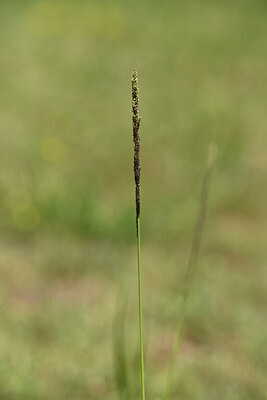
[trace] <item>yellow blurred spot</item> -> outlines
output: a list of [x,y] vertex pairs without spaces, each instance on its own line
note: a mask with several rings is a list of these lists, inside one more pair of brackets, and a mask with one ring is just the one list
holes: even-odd
[[31,231],[35,229],[39,224],[41,219],[39,211],[32,203],[23,203],[13,209],[13,219],[14,223],[17,227],[18,228],[23,231]]
[[55,137],[49,137],[44,140],[42,144],[42,155],[44,159],[44,160],[49,162],[54,163],[62,161],[66,158],[67,152],[67,147],[63,140],[59,138]]
[[66,4],[64,0],[44,0],[40,2],[34,2],[32,6],[28,9],[27,14],[25,19],[28,26],[34,34],[42,36],[65,36],[95,38],[102,38],[114,41],[122,37],[125,32],[126,26],[126,20],[124,12],[122,8],[115,4],[101,4],[100,2],[95,4],[86,3],[80,4],[70,3]]

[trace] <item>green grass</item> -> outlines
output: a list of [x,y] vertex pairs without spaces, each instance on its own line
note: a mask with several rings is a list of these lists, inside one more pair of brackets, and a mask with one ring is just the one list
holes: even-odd
[[112,331],[118,286],[126,288],[128,299],[125,321],[125,334],[128,375],[133,400],[139,399],[138,374],[138,309],[136,301],[136,277],[135,218],[132,168],[131,109],[129,76],[135,65],[139,73],[142,116],[142,246],[144,323],[147,366],[146,381],[149,400],[160,396],[165,385],[167,368],[177,321],[177,308],[182,295],[182,282],[194,226],[208,143],[214,139],[218,145],[218,161],[213,180],[199,266],[188,306],[187,331],[181,351],[174,389],[175,397],[184,400],[263,400],[266,396],[266,323],[266,231],[267,175],[266,144],[267,8],[264,1],[201,1],[182,2],[136,1],[137,15],[133,19],[133,1],[24,1],[0,2],[0,44],[1,48],[0,77],[1,86],[0,135],[0,397],[6,400],[97,400],[118,398],[114,378]]

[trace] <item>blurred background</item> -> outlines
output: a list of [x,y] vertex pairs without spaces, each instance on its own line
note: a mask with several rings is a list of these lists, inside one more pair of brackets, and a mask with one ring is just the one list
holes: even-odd
[[[267,342],[266,312],[267,202],[267,91],[267,3],[263,0],[194,0],[188,1],[94,0],[1,0],[0,5],[0,88],[0,398],[6,400],[53,400],[118,399],[117,382],[128,380],[132,400],[139,397],[137,287],[133,155],[131,120],[131,75],[134,66],[138,69],[140,88],[142,164],[142,248],[144,323],[146,350],[146,372],[148,399],[160,399],[165,388],[166,374],[178,318],[177,310],[196,217],[208,146],[212,140],[218,145],[217,165],[213,178],[199,264],[188,306],[187,330],[176,368],[173,399],[189,400],[266,400]],[[122,344],[122,352],[127,359],[127,370],[119,371],[114,362],[114,341]],[[122,307],[123,321],[113,324]]]

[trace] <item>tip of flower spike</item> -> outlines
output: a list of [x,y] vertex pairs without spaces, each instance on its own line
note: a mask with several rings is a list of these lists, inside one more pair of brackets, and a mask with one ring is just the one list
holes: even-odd
[[133,73],[133,80],[136,80],[137,78],[137,70],[138,69],[134,68]]

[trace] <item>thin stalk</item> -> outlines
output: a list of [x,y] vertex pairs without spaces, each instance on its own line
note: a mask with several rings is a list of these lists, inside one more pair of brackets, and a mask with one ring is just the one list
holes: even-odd
[[139,310],[139,324],[140,346],[140,357],[141,379],[141,386],[142,400],[145,400],[145,388],[144,367],[144,355],[143,332],[142,311],[142,301],[141,280],[141,268],[140,247],[141,249],[140,242],[140,218],[138,218],[137,221],[137,237],[138,259],[138,288]]
[[139,325],[140,347],[140,360],[141,382],[141,399],[145,400],[145,388],[144,365],[144,356],[143,333],[142,310],[142,303],[141,280],[141,258],[140,254],[141,252],[140,229],[140,193],[140,177],[141,173],[140,156],[140,140],[139,129],[140,125],[139,104],[139,92],[138,83],[137,72],[138,71],[134,70],[132,80],[132,115],[133,131],[134,153],[134,170],[135,186],[136,208],[136,222],[137,244],[138,266],[138,291],[139,313]]
[[199,255],[207,207],[211,179],[216,157],[216,147],[212,142],[209,147],[207,161],[202,186],[201,195],[199,203],[199,209],[195,226],[191,248],[185,275],[185,282],[180,309],[180,317],[173,343],[173,347],[168,370],[167,380],[166,397],[165,395],[166,400],[170,398],[172,392],[172,388],[175,366],[175,362],[179,353],[184,335],[186,326],[187,304],[198,262]]

